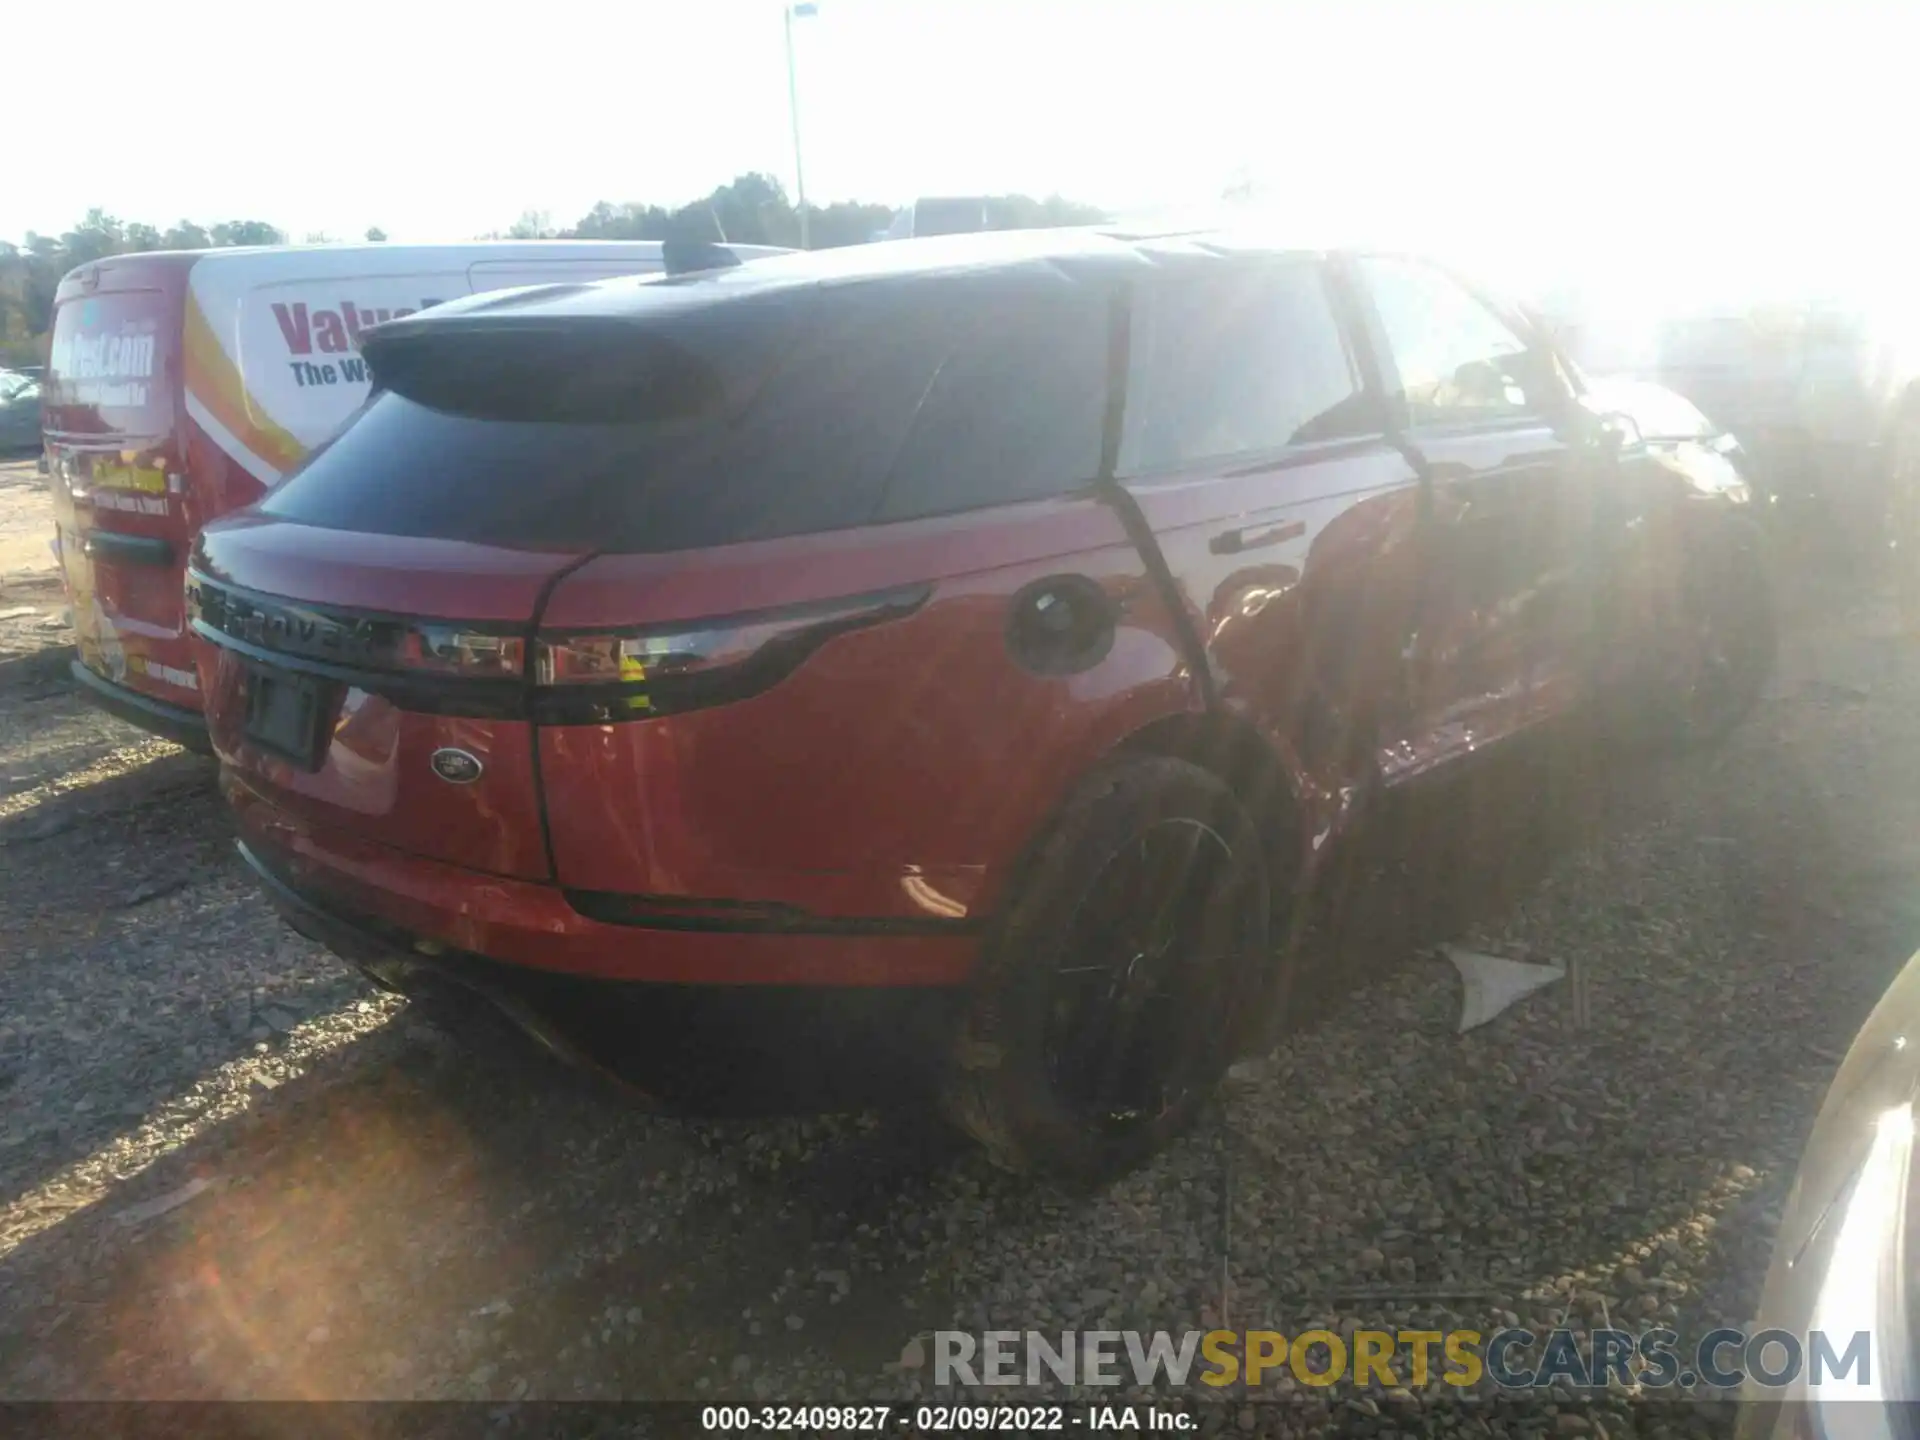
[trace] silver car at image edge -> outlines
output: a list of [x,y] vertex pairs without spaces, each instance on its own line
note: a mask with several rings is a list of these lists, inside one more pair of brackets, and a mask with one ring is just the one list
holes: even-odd
[[[1920,1098],[1920,954],[1908,961],[1855,1037],[1826,1095],[1800,1162],[1777,1237],[1753,1334],[1778,1329],[1796,1338],[1803,1358],[1799,1376],[1786,1391],[1764,1388],[1750,1378],[1737,1429],[1740,1440],[1784,1440],[1788,1437],[1891,1437],[1911,1434],[1920,1403],[1912,1306],[1920,1293],[1909,1281],[1909,1236],[1915,1215],[1913,1157],[1916,1100]],[[1869,1336],[1864,1368],[1848,1351],[1862,1332]],[[1816,1368],[1816,1335],[1827,1364]]]

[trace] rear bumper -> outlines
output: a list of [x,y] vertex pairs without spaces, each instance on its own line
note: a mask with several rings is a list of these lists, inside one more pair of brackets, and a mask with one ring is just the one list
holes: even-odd
[[980,937],[971,927],[956,927],[952,933],[776,933],[720,927],[658,928],[597,920],[579,912],[556,886],[486,874],[399,852],[367,840],[321,831],[277,808],[228,770],[221,781],[240,830],[243,853],[286,912],[291,899],[334,920],[335,935],[314,937],[359,964],[354,946],[368,945],[417,957],[453,950],[497,965],[557,976],[701,987],[947,988],[964,984],[972,972]]
[[291,929],[319,942],[386,989],[427,1005],[430,1017],[475,1041],[499,1043],[510,1037],[485,1019],[491,1013],[560,1059],[654,1101],[719,1112],[860,1107],[917,1097],[939,1068],[926,1063],[945,1054],[962,992],[944,988],[857,988],[842,986],[693,986],[585,978],[511,965],[455,950],[422,956],[409,936],[370,917],[353,915],[289,882],[243,840],[240,852]]
[[78,660],[70,664],[71,676],[85,688],[92,702],[118,718],[198,753],[212,755],[212,746],[203,715],[199,712],[154,699],[104,679]]

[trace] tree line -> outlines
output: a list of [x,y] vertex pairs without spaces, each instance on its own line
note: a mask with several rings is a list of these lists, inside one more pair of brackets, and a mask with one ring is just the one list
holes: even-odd
[[[798,247],[802,239],[800,213],[776,178],[762,173],[748,173],[675,210],[649,204],[600,202],[571,227],[554,228],[545,214],[530,211],[508,230],[490,238],[570,238],[604,240],[665,240],[676,236],[747,244]],[[895,212],[891,206],[859,202],[837,202],[824,207],[806,206],[806,238],[810,248],[830,248],[867,242],[889,226]],[[1037,199],[1019,194],[986,198],[987,223],[993,229],[1016,229],[1096,223],[1106,217],[1097,208],[1057,196]]]
[[[57,284],[73,268],[111,255],[146,251],[289,243],[289,234],[262,220],[231,220],[204,226],[184,219],[164,230],[93,209],[80,223],[58,236],[28,232],[19,245],[0,239],[0,363],[42,363]],[[801,244],[801,214],[776,178],[750,172],[683,206],[668,208],[656,204],[599,202],[570,226],[555,226],[544,212],[526,212],[512,226],[479,239],[665,240],[677,237],[791,247]],[[895,212],[887,205],[843,201],[807,208],[807,243],[814,249],[867,242],[889,225]],[[1093,223],[1104,217],[1096,208],[1054,196],[1043,199],[1008,194],[987,201],[988,223],[1000,229]],[[307,243],[330,243],[335,237],[313,232],[303,237]],[[376,227],[364,232],[367,241],[385,241],[386,234]]]

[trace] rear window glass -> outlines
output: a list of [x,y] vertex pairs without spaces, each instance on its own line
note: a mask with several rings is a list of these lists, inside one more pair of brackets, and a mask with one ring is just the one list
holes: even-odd
[[268,514],[330,528],[503,544],[640,552],[686,549],[940,513],[1053,494],[1085,484],[1097,467],[1104,388],[1106,302],[1095,290],[1056,278],[987,295],[976,285],[873,286],[808,292],[803,300],[746,302],[674,319],[671,332],[537,339],[508,354],[497,337],[421,335],[421,349],[378,371],[394,387],[375,394],[358,418],[262,504]]
[[169,332],[170,304],[161,291],[116,291],[70,299],[57,307],[51,339],[47,380],[43,397],[49,430],[68,433],[153,438],[170,430],[172,415],[168,377],[172,346]]
[[1062,289],[1041,299],[981,306],[958,325],[927,385],[893,465],[880,519],[894,520],[1049,497],[1091,482],[1098,471],[1106,400],[1110,317],[1103,293]]

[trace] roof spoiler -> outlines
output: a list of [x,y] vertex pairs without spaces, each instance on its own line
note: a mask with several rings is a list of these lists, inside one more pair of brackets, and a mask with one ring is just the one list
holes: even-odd
[[786,248],[751,244],[737,245],[727,242],[716,221],[712,227],[717,238],[677,225],[662,241],[662,262],[666,274],[671,276],[736,267],[753,259],[776,253],[789,253]]
[[669,237],[662,242],[662,262],[667,275],[678,275],[737,266],[742,263],[740,257],[727,245],[706,240]]

